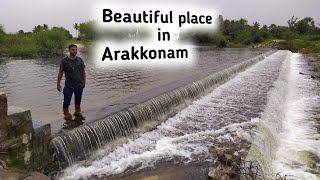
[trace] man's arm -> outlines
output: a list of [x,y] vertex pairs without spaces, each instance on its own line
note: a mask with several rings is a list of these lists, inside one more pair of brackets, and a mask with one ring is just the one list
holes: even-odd
[[61,68],[60,66],[57,80],[57,89],[60,93],[62,90],[62,88],[60,82],[61,84],[61,80],[63,75],[63,70],[62,72]]
[[82,72],[83,78],[83,88],[85,88],[86,82],[86,72],[84,67]]

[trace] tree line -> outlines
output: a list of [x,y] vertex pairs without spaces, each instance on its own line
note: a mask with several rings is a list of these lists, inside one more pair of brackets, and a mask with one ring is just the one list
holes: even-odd
[[[218,18],[219,30],[214,32],[209,32],[189,31],[182,34],[182,38],[193,40],[196,44],[203,45],[215,45],[219,47],[248,47],[263,43],[272,44],[276,42],[282,42],[276,44],[278,49],[288,49],[293,51],[316,52],[320,52],[320,28],[316,26],[315,21],[310,16],[299,20],[297,17],[293,17],[287,21],[288,26],[281,26],[273,24],[269,26],[265,25],[261,27],[259,23],[255,21],[251,26],[246,19],[232,20],[225,19],[220,15]],[[317,25],[320,26],[319,22]]]
[[[190,40],[198,45],[206,45],[220,47],[254,47],[258,45],[264,44],[280,49],[288,49],[292,51],[301,51],[306,53],[311,52],[320,52],[320,24],[315,22],[313,18],[307,17],[300,19],[294,16],[287,21],[287,26],[281,26],[273,24],[261,26],[257,21],[250,25],[246,19],[232,20],[224,19],[221,14],[217,20],[219,24],[219,30],[205,31],[190,30],[186,32],[180,32],[180,40]],[[3,26],[0,24],[0,56],[21,57],[42,57],[62,55],[66,47],[67,43],[77,41],[80,43],[93,42],[100,36],[106,36],[117,39],[138,38],[147,38],[150,34],[142,29],[125,29],[119,30],[112,29],[102,32],[95,31],[94,26],[94,21],[79,23],[74,23],[73,26],[76,32],[76,38],[73,37],[68,30],[62,27],[50,27],[46,24],[35,26],[31,32],[24,32],[22,29],[15,33],[6,33]]]

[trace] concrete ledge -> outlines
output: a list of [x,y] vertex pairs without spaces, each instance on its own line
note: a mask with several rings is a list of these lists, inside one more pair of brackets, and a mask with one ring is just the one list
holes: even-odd
[[50,163],[54,162],[52,154],[52,148],[50,148],[51,134],[51,128],[50,124],[45,124],[47,125],[42,126],[39,128],[35,129],[33,134],[32,141],[32,147],[33,165],[34,167],[43,169],[44,168],[52,166],[50,164]]
[[33,128],[31,114],[30,110],[25,110],[21,108],[15,107],[9,107],[8,116],[10,131],[8,132],[10,137],[18,137],[24,135],[24,136],[28,136],[28,140],[31,140],[31,135],[33,131]]
[[7,96],[0,92],[0,136],[0,159],[4,162],[10,167],[12,166],[26,170],[27,169],[41,169],[49,163],[47,162],[53,162],[50,150],[51,128],[49,124],[39,127],[35,131],[33,127],[31,114],[30,110],[26,110],[21,108],[12,106],[8,107],[7,102]]

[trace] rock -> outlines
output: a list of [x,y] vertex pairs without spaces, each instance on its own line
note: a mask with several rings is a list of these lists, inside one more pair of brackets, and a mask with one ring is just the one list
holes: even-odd
[[211,179],[215,180],[216,179],[221,179],[222,175],[221,169],[216,168],[212,167],[210,167],[209,170],[208,176],[212,178]]
[[[30,136],[30,135],[33,131],[33,128],[31,114],[30,110],[24,110],[20,108],[10,106],[9,109],[9,117],[8,115],[9,120],[11,123],[10,135],[16,137],[22,136],[23,134],[27,134],[27,136]],[[31,137],[27,137],[29,138]]]
[[233,155],[228,154],[225,154],[225,158],[230,161],[230,159],[231,161],[233,157],[231,156]]
[[235,153],[234,151],[234,156],[239,156],[240,154],[236,151]]
[[13,171],[7,170],[0,170],[0,180],[20,180],[21,178],[22,176],[23,178],[23,174],[18,173]]
[[4,168],[2,169],[7,169],[6,163],[4,161],[0,160],[0,167]]
[[51,178],[41,173],[37,172],[33,172],[29,174],[21,179],[22,180],[51,180]]
[[230,180],[229,176],[227,175],[223,175],[221,178],[221,180]]
[[0,170],[0,179],[2,180],[3,179],[7,179],[7,177],[4,171]]
[[320,162],[320,158],[315,154],[311,152],[305,150],[303,151],[299,151],[298,153],[299,159],[302,163],[307,165],[307,166],[311,168],[315,168]]
[[32,139],[33,128],[31,114],[30,110],[24,110],[20,108],[14,107],[9,107],[8,114],[8,118],[10,126],[9,127],[8,132],[8,136],[10,140],[14,140],[17,142],[13,144],[13,145],[9,147],[8,152],[9,157],[11,162],[10,166],[13,165],[13,166],[23,168],[27,166],[28,167],[32,161],[32,155],[31,151],[32,147],[31,139]]
[[233,167],[227,166],[229,167],[225,167],[224,170],[224,174],[228,175],[229,178],[231,178],[235,177],[237,173],[236,172]]

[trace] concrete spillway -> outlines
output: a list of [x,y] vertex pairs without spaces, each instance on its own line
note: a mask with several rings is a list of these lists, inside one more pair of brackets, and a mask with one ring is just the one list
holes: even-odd
[[144,125],[150,123],[154,126],[164,120],[182,106],[187,104],[198,97],[208,92],[218,85],[227,81],[235,75],[257,62],[261,60],[265,57],[265,53],[261,55],[238,64],[218,73],[216,73],[201,80],[180,88],[168,93],[164,94],[138,105],[123,111],[114,114],[104,119],[75,129],[61,136],[59,136],[53,139],[53,143],[55,148],[57,157],[59,158],[60,166],[64,167],[77,161],[90,158],[94,152],[104,146],[105,144],[113,142],[122,137],[127,137],[135,132],[139,132]]
[[267,101],[267,94],[272,87],[274,81],[278,78],[279,68],[288,55],[288,51],[279,51],[241,73],[233,79],[220,86],[198,101],[196,101],[191,105],[150,132],[138,135],[138,138],[131,139],[128,143],[121,147],[116,148],[112,153],[107,152],[101,160],[94,161],[92,165],[85,168],[81,168],[69,177],[76,177],[96,175],[110,175],[127,171],[134,167],[139,169],[155,165],[159,162],[170,160],[181,163],[185,162],[190,163],[197,161],[204,161],[208,160],[208,152],[213,148],[217,149],[222,148],[225,142],[232,142],[236,144],[243,140],[249,140],[252,127],[254,127],[263,111]]

